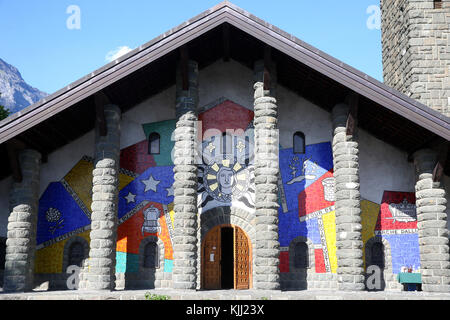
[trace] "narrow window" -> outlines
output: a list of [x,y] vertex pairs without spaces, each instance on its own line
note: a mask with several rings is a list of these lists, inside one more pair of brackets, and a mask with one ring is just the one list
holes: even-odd
[[160,135],[156,132],[154,132],[149,135],[148,148],[148,153],[151,154],[160,154]]
[[222,135],[221,151],[223,156],[227,155],[232,153],[232,137],[228,134],[225,132],[223,132]]
[[154,242],[150,242],[145,245],[144,252],[144,268],[159,268],[159,262],[158,247],[156,243]]
[[305,153],[305,135],[301,132],[296,132],[293,137],[293,150],[295,154],[301,154]]
[[442,0],[434,0],[434,8],[437,9],[441,9],[442,7]]
[[76,265],[80,267],[82,266],[82,263],[85,257],[84,256],[84,247],[82,243],[78,242],[75,242],[70,245],[69,249],[68,258],[68,265]]
[[382,269],[384,269],[385,265],[384,252],[384,245],[381,243],[377,242],[372,245],[371,252],[372,259],[371,263],[372,265],[376,265]]
[[249,165],[250,155],[250,138],[247,136],[245,136],[245,165],[247,166]]
[[295,244],[294,251],[294,267],[297,269],[303,269],[308,267],[308,245],[304,242],[299,242]]

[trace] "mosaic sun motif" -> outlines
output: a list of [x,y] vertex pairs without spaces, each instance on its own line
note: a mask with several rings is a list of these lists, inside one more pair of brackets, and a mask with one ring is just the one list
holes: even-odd
[[206,206],[208,202],[215,200],[224,203],[230,203],[234,200],[242,201],[244,204],[250,208],[254,208],[254,202],[248,193],[254,193],[252,186],[254,180],[251,167],[246,167],[235,159],[219,156],[211,161],[208,165],[200,167],[199,182],[199,193],[203,193],[200,207]]

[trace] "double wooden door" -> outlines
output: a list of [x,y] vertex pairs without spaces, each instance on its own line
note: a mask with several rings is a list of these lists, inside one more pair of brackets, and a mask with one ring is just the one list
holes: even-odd
[[[233,276],[234,289],[250,289],[251,265],[251,249],[249,239],[243,230],[237,226],[229,225],[222,225],[215,227],[208,232],[203,241],[202,248],[202,289],[222,289],[222,277],[229,276]],[[222,259],[222,251],[223,245],[233,245],[233,275],[228,274],[226,275],[222,273],[222,263],[225,263]],[[232,228],[233,232],[232,243],[222,243],[222,228]]]

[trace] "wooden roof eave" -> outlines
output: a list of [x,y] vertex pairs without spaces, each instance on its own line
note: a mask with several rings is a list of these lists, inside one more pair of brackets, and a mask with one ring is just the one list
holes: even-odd
[[450,140],[450,127],[449,118],[432,109],[427,107],[357,70],[330,56],[227,2],[224,2],[145,44],[116,60],[95,71],[16,114],[0,122],[0,144],[12,138],[110,85],[196,38],[224,23],[228,23],[298,61],[334,80],[346,87],[421,126],[448,141]]

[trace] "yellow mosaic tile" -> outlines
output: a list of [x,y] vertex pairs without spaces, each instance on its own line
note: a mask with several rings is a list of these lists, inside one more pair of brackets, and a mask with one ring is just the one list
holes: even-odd
[[367,241],[375,235],[374,231],[380,209],[380,205],[376,203],[366,200],[361,200],[361,213],[362,235],[362,240],[364,245],[363,248],[363,253],[364,269],[365,267],[365,245]]
[[91,206],[92,198],[91,192],[92,188],[92,175],[93,165],[91,162],[84,160],[80,160],[69,172],[64,178],[64,179],[78,196],[87,208],[90,210]]
[[336,244],[336,237],[335,214],[335,210],[322,216],[327,246],[330,263],[332,273],[337,273],[337,267]]
[[[35,273],[59,273],[63,272],[62,268],[64,247],[66,243],[70,238],[69,238],[53,244],[47,247],[40,249],[36,251],[35,262]],[[89,243],[90,239],[89,235],[91,230],[88,230],[76,235],[83,238]]]

